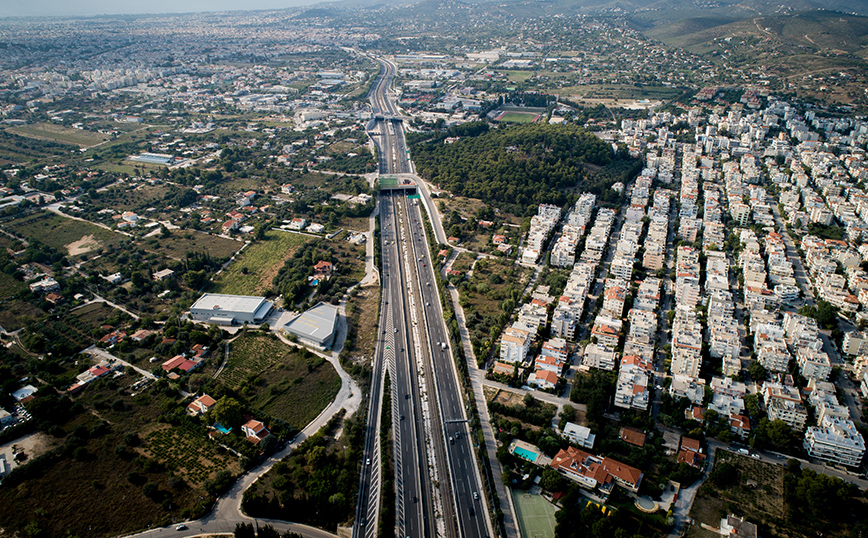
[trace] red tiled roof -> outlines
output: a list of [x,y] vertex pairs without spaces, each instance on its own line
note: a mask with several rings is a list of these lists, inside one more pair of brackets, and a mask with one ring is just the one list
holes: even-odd
[[645,432],[629,426],[625,426],[621,428],[620,435],[620,439],[625,442],[639,447],[643,447],[645,442],[646,436]]
[[700,442],[701,441],[685,437],[682,437],[681,442],[681,448],[692,451],[698,453],[700,450]]

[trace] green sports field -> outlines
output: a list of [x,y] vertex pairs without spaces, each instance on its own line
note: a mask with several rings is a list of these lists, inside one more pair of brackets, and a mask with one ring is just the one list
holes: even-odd
[[530,123],[535,121],[539,116],[538,114],[531,114],[519,112],[507,112],[497,120],[501,122],[512,123]]
[[542,496],[527,493],[523,490],[513,490],[513,497],[522,536],[526,538],[554,538],[556,521],[555,514],[557,509]]

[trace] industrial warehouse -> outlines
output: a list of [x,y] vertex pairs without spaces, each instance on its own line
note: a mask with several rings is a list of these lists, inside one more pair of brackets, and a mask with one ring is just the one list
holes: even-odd
[[221,325],[261,324],[265,321],[274,308],[273,304],[268,301],[263,297],[217,294],[204,294],[190,307],[190,316],[193,320]]

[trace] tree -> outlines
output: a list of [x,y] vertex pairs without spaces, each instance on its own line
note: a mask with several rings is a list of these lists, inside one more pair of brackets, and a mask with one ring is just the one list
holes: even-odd
[[255,529],[254,525],[251,523],[237,523],[234,532],[234,538],[256,538]]
[[757,361],[752,361],[748,368],[748,372],[754,382],[759,382],[765,380],[767,377],[767,370],[762,364]]
[[540,481],[540,485],[545,491],[554,492],[562,491],[566,485],[566,481],[558,472],[551,468],[548,467],[543,470]]
[[225,426],[233,429],[241,426],[243,418],[244,410],[240,403],[233,398],[226,396],[219,399],[211,411],[211,416],[215,421],[220,423]]

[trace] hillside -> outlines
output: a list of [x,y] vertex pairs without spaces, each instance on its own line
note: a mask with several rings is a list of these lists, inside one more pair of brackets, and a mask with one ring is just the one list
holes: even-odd
[[420,175],[453,194],[481,199],[501,209],[520,216],[532,214],[539,203],[566,204],[571,190],[576,187],[601,194],[615,181],[623,180],[637,162],[622,153],[615,154],[610,145],[584,129],[574,125],[525,124],[497,129],[475,136],[462,137],[453,143],[447,143],[446,136],[456,136],[457,131],[418,142],[412,146],[413,158]]
[[868,41],[868,17],[821,11],[812,11],[788,15],[754,17],[745,20],[705,17],[685,19],[644,31],[648,37],[660,40],[671,46],[681,47],[696,53],[703,53],[729,46],[737,47],[740,41],[748,41],[755,52],[776,50],[795,52],[828,52],[836,54],[847,53],[865,58]]

